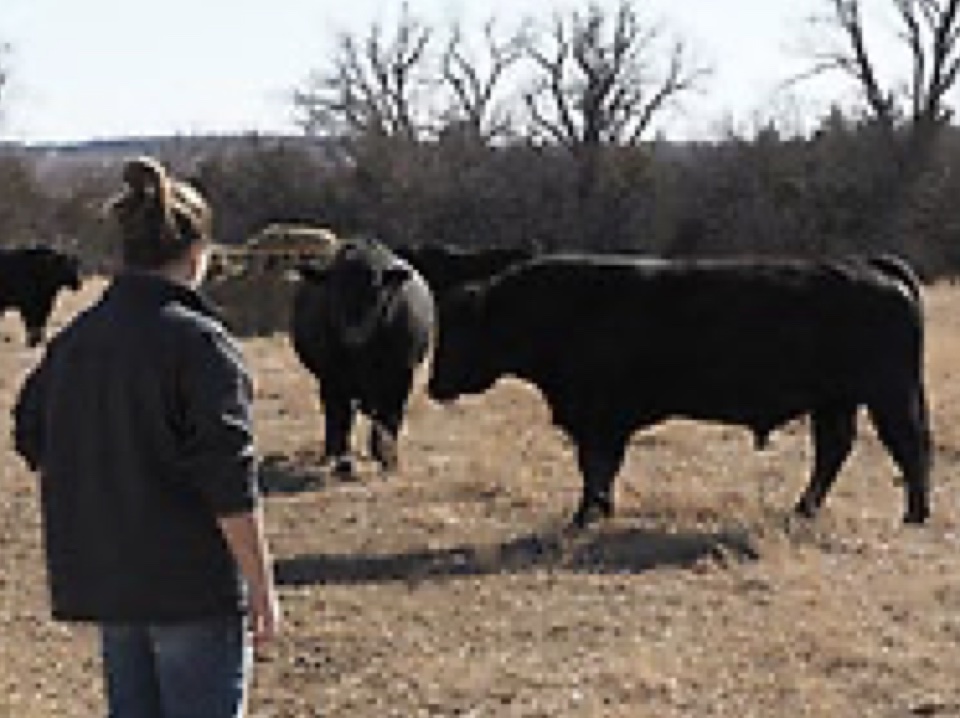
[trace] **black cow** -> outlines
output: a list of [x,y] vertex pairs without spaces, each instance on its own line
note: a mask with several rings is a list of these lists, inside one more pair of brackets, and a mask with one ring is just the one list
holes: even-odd
[[515,264],[531,259],[535,254],[532,249],[516,247],[465,247],[443,244],[400,245],[394,249],[395,253],[419,271],[426,280],[436,298],[455,287],[468,282],[486,279]]
[[46,325],[52,312],[57,295],[62,288],[77,290],[81,285],[79,261],[76,257],[47,247],[28,247],[0,250],[0,312],[15,308],[19,313],[26,330],[28,346],[36,346],[43,341]]
[[865,405],[882,441],[903,473],[906,496],[905,522],[922,523],[929,515],[930,434],[923,378],[923,316],[918,282],[907,264],[888,256],[828,262],[727,260],[673,262],[616,257],[556,256],[534,260],[481,284],[463,287],[439,302],[438,335],[427,393],[438,402],[487,390],[501,376],[512,375],[536,385],[551,408],[553,421],[573,439],[584,490],[573,521],[578,527],[613,513],[613,487],[631,432],[676,416],[744,426],[753,432],[759,449],[773,430],[801,414],[811,417],[814,459],[810,483],[795,508],[800,515],[813,516],[821,506],[854,442],[856,410]]
[[324,268],[301,266],[302,279],[293,300],[292,343],[299,360],[318,379],[325,418],[325,458],[333,461],[336,474],[351,474],[353,467],[349,452],[350,437],[357,409],[371,419],[370,452],[385,470],[394,470],[398,463],[397,441],[416,369],[424,360],[432,340],[434,328],[434,302],[424,278],[381,243],[364,239],[344,241]]

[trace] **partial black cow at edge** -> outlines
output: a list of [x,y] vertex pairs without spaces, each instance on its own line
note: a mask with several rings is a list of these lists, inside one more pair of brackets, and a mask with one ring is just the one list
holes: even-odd
[[31,347],[37,346],[43,341],[47,323],[55,305],[56,298],[61,289],[79,290],[81,284],[80,263],[76,257],[48,247],[40,246],[6,249],[0,249],[0,313],[14,308],[20,315],[26,331],[26,344]]
[[769,433],[795,417],[810,416],[814,454],[809,483],[794,510],[811,518],[822,505],[854,443],[857,411],[865,406],[883,444],[903,473],[907,522],[920,523],[928,519],[931,439],[923,376],[924,319],[919,284],[911,268],[897,257],[881,256],[829,261],[770,260],[660,261],[625,257],[553,256],[533,260],[484,282],[457,289],[439,302],[439,328],[427,393],[437,402],[486,391],[502,376],[511,375],[536,386],[551,409],[553,422],[572,439],[584,485],[573,523],[580,527],[614,512],[614,480],[621,467],[631,433],[677,416],[743,426],[753,432],[758,447],[765,446]]
[[399,458],[398,441],[417,367],[425,360],[434,334],[435,314],[432,293],[419,273],[380,242],[370,239],[345,239],[325,266],[300,265],[301,278],[294,297],[291,338],[296,356],[318,381],[325,422],[324,455],[339,476],[353,473],[350,438],[358,411],[370,419],[369,451],[385,472],[397,469]]
[[426,243],[415,245],[403,245],[395,247],[393,251],[417,270],[427,282],[436,298],[457,286],[467,283],[486,279],[514,265],[533,258],[537,253],[534,248],[514,247],[466,247],[437,243]]

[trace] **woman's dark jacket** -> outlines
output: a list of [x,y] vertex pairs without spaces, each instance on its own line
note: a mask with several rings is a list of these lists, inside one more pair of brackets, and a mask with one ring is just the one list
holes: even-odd
[[219,530],[216,518],[252,510],[257,499],[256,461],[251,422],[251,383],[237,348],[196,292],[156,276],[130,273],[117,277],[99,300],[54,338],[41,362],[25,381],[14,411],[15,449],[40,476],[45,546],[54,618],[106,622],[161,622],[186,620],[243,611],[243,590],[238,569]]

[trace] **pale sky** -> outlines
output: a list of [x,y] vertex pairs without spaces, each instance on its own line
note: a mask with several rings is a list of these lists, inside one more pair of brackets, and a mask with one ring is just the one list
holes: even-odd
[[[289,95],[314,70],[329,62],[332,43],[339,30],[361,34],[379,19],[389,30],[402,5],[401,0],[165,0],[144,3],[128,0],[2,0],[0,7],[0,39],[12,45],[12,78],[0,138],[34,141],[69,141],[118,136],[246,132],[294,132]],[[688,99],[685,116],[672,118],[667,135],[708,133],[727,113],[743,124],[784,104],[773,94],[780,81],[799,69],[796,42],[802,23],[823,0],[636,0],[640,14],[681,34],[716,71],[704,95]],[[585,5],[567,0],[407,0],[412,13],[440,29],[452,18],[460,18],[469,29],[492,15],[505,30],[524,14],[546,22],[555,10]],[[825,100],[810,89],[802,89],[799,114],[822,110]],[[600,0],[601,5],[615,6],[616,0]]]

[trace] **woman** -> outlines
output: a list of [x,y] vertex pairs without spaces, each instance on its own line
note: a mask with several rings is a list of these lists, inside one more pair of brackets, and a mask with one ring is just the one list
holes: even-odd
[[279,628],[280,613],[263,532],[251,420],[251,384],[239,350],[196,291],[205,274],[211,248],[211,210],[197,191],[170,177],[159,163],[147,157],[128,161],[122,173],[126,188],[108,205],[120,228],[123,267],[97,303],[81,314],[52,341],[42,361],[24,383],[14,413],[16,450],[40,477],[44,537],[53,616],[56,620],[96,622],[101,628],[105,683],[111,718],[235,718],[243,715],[251,664],[250,635],[255,643],[271,640]]

